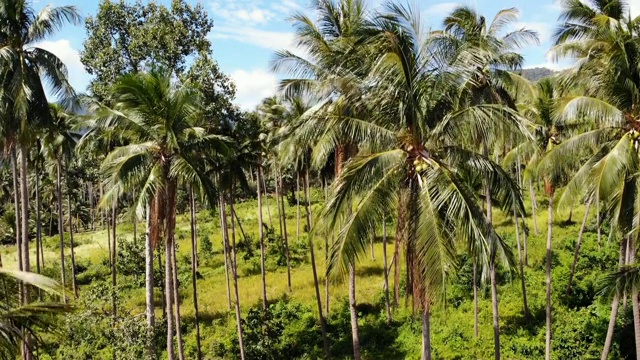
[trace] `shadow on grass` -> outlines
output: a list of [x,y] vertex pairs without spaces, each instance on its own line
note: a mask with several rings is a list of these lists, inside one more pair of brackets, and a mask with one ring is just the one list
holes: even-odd
[[507,335],[513,335],[517,334],[519,330],[526,330],[530,336],[535,336],[546,323],[546,307],[531,308],[529,317],[524,316],[523,312],[507,316],[503,316],[504,325],[500,328],[501,332]]

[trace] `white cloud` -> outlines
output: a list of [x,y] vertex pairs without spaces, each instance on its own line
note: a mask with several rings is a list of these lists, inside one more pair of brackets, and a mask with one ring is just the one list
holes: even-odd
[[549,23],[539,22],[534,22],[520,21],[513,24],[511,31],[518,29],[525,29],[535,31],[537,34],[541,44],[543,44],[551,39],[552,34],[553,30],[553,25]]
[[256,69],[247,71],[242,69],[238,69],[230,73],[230,76],[233,80],[237,88],[236,97],[236,103],[244,110],[251,110],[260,103],[260,101],[266,97],[271,96],[277,92],[278,82],[274,74],[260,69]]
[[631,15],[635,17],[636,16],[640,16],[640,2],[637,1],[639,0],[632,0],[629,5],[630,9]]
[[78,50],[74,49],[69,40],[65,39],[60,40],[52,41],[45,41],[39,42],[36,46],[46,50],[57,56],[67,67],[69,77],[69,81],[76,90],[78,92],[84,92],[89,82],[90,76],[86,71],[80,60],[80,56]]
[[211,5],[213,16],[221,19],[224,23],[228,23],[246,26],[251,26],[267,24],[270,21],[288,16],[292,12],[303,7],[295,0],[281,0],[270,2],[266,4],[261,0],[212,0]]
[[455,9],[461,5],[460,3],[450,2],[446,2],[444,3],[436,4],[429,7],[424,11],[427,15],[432,16],[441,17],[449,14]]
[[283,32],[263,30],[250,27],[233,26],[227,25],[228,26],[221,25],[213,28],[211,35],[213,39],[229,39],[273,50],[288,49],[292,49],[293,47],[294,34],[291,32]]

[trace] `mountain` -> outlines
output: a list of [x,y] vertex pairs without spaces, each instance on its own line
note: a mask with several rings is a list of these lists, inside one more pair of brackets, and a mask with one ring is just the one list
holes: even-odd
[[552,70],[547,68],[535,67],[537,68],[522,69],[521,71],[521,75],[527,79],[532,82],[537,81],[545,77],[551,76],[552,75],[556,72]]

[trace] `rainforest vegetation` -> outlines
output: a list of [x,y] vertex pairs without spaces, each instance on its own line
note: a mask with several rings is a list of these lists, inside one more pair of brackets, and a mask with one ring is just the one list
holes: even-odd
[[[0,0],[0,358],[5,359],[482,359],[640,359],[640,267],[637,261],[640,231],[640,17],[633,19],[626,0],[562,0],[549,58],[574,64],[564,71],[523,70],[522,47],[539,44],[538,34],[526,28],[514,29],[519,9],[509,8],[492,15],[462,4],[450,12],[437,28],[426,28],[417,6],[394,0],[375,7],[363,0],[318,0],[307,10],[289,16],[298,50],[275,51],[270,66],[281,80],[278,92],[249,112],[235,105],[235,83],[218,67],[208,35],[215,25],[202,6],[176,0],[166,3],[100,0],[98,12],[81,17],[75,6],[44,6],[28,0]],[[93,78],[88,89],[73,89],[65,62],[38,45],[69,24],[83,24],[87,34],[80,60]]]

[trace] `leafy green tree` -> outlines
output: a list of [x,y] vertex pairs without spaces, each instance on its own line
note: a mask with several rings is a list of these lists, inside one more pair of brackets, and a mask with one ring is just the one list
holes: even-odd
[[109,87],[123,74],[146,70],[155,65],[160,65],[179,75],[185,70],[188,58],[197,53],[207,53],[211,45],[207,36],[214,24],[200,4],[193,6],[182,0],[172,0],[170,7],[154,2],[145,4],[141,2],[129,3],[122,1],[103,0],[100,4],[97,14],[86,18],[85,25],[87,36],[81,56],[81,60],[88,72],[95,76],[90,86],[92,93],[102,99],[109,98]]

